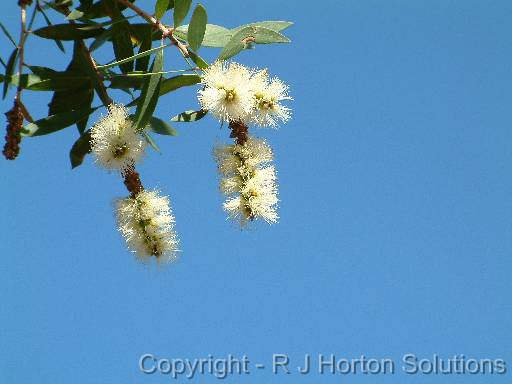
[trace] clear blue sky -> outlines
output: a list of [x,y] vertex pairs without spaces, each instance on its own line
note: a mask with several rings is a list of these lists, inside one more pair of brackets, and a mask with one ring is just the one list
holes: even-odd
[[[162,271],[136,263],[116,230],[112,201],[127,194],[120,178],[95,166],[89,157],[81,168],[70,170],[68,152],[78,133],[73,127],[53,135],[23,140],[21,156],[14,162],[1,161],[0,250],[0,382],[8,383],[171,383],[168,375],[144,375],[138,371],[138,358],[145,352],[168,358],[223,357],[230,353],[268,364],[273,353],[286,353],[298,362],[305,353],[334,353],[339,357],[356,358],[360,356],[397,359],[409,352],[422,357],[464,355],[477,358],[504,358],[509,374],[498,376],[413,376],[272,375],[269,369],[226,378],[226,383],[510,383],[512,332],[512,278],[512,3],[508,1],[396,1],[204,1],[210,22],[233,27],[250,21],[280,19],[296,22],[287,32],[294,42],[285,46],[264,46],[242,53],[236,60],[248,65],[266,67],[290,84],[293,97],[293,120],[278,130],[252,130],[269,141],[275,151],[280,184],[280,224],[270,227],[263,223],[246,232],[225,220],[212,151],[213,144],[227,141],[228,132],[209,117],[194,125],[177,125],[179,137],[156,137],[163,154],[151,153],[139,168],[146,187],[157,187],[171,196],[183,252],[179,261]],[[66,63],[54,44],[31,38],[28,48],[28,63],[64,68]],[[156,116],[167,119],[181,111],[198,107],[193,89],[173,93],[160,101]],[[17,35],[18,11],[14,0],[0,3],[1,20]],[[25,98],[34,116],[45,117],[48,94],[27,92]],[[166,69],[184,68],[175,52],[166,51]],[[0,53],[5,60],[12,48],[4,38]],[[213,376],[199,376],[195,383],[218,382]],[[0,108],[6,112],[11,106],[12,91]],[[204,50],[204,57],[213,58],[217,51]],[[149,10],[153,1],[136,1]]]

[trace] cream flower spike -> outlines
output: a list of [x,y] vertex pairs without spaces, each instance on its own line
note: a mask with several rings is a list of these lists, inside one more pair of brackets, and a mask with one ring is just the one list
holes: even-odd
[[260,218],[270,224],[278,222],[277,205],[278,201],[277,192],[276,172],[274,166],[268,164],[273,160],[272,150],[263,139],[249,138],[244,145],[237,144],[220,146],[213,151],[217,161],[219,171],[223,177],[220,182],[220,190],[228,196],[223,206],[229,217],[240,221],[242,227],[246,226],[249,222]]
[[119,229],[126,241],[128,248],[136,254],[140,261],[147,261],[151,256],[155,256],[159,262],[171,262],[175,260],[179,242],[176,234],[174,230],[174,224],[175,220],[170,207],[170,203],[167,196],[159,196],[158,191],[143,191],[138,193],[135,197],[124,198],[117,201],[117,217]]
[[289,87],[277,77],[269,79],[267,69],[255,72],[251,78],[251,88],[254,95],[254,108],[251,117],[251,122],[263,127],[269,127],[278,128],[279,122],[286,123],[291,117],[291,109],[281,103],[285,100],[294,100],[288,94]]
[[228,63],[217,61],[205,70],[202,79],[202,83],[205,87],[198,91],[198,99],[203,109],[207,110],[216,118],[221,121],[247,121],[251,113],[254,106],[253,97],[250,80],[251,74],[250,70],[243,65],[233,62]]
[[108,108],[108,114],[104,116],[95,124],[91,130],[91,143],[92,151],[95,156],[96,162],[108,170],[116,170],[123,171],[131,167],[141,159],[144,153],[146,143],[136,129],[135,125],[129,117],[127,108],[123,105],[119,104],[111,104]]

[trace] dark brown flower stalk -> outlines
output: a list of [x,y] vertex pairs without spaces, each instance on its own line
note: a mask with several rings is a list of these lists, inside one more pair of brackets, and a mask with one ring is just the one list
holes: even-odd
[[3,153],[6,159],[10,160],[14,160],[18,155],[20,150],[21,132],[23,121],[23,116],[20,104],[18,100],[19,99],[15,99],[13,107],[9,111],[5,113],[8,122],[6,135],[5,136],[5,143]]
[[231,130],[230,138],[234,138],[236,139],[236,143],[242,145],[247,141],[249,137],[248,130],[248,126],[242,122],[240,121],[230,121],[229,126],[230,127],[232,131]]
[[141,182],[139,173],[134,169],[136,168],[132,167],[121,172],[124,178],[124,183],[127,189],[131,194],[132,197],[135,197],[139,193],[144,190],[144,188]]

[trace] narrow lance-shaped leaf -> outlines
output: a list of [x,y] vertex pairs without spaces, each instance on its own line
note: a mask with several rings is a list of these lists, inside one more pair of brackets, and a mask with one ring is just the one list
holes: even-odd
[[83,17],[84,16],[84,12],[80,11],[76,9],[73,9],[66,17],[66,19],[71,21],[79,19]]
[[22,136],[39,136],[49,134],[60,130],[70,126],[81,120],[94,111],[94,109],[87,108],[87,109],[65,112],[49,116],[45,118],[35,121],[24,126],[22,130]]
[[[59,90],[55,92],[49,105],[49,110],[48,114],[52,115],[73,110],[77,110],[90,108],[92,102],[94,97],[94,87],[98,87],[98,82],[89,63],[84,56],[79,43],[75,42],[74,46],[72,59],[67,68],[65,73],[75,76],[82,76],[90,80],[71,89]],[[30,69],[36,74],[43,76],[53,75],[56,72],[48,68],[31,66]],[[88,116],[76,122],[79,132],[83,132],[86,127]]]
[[144,132],[143,130],[142,135],[150,146],[157,152],[161,152],[159,147],[150,135],[145,131]]
[[90,141],[91,139],[91,132],[92,131],[88,130],[81,135],[73,145],[70,151],[70,160],[72,168],[75,168],[82,164],[84,159],[87,154],[92,152]]
[[6,27],[1,23],[0,22],[0,27],[6,36],[11,42],[16,48],[17,46],[17,44],[10,33],[8,31]]
[[162,45],[134,55],[125,59],[120,60],[109,64],[97,66],[98,69],[106,69],[114,67],[134,60],[137,59],[150,55],[156,52],[159,52],[166,48],[170,46],[170,44],[166,44],[168,45]]
[[244,28],[253,26],[262,27],[273,30],[279,32],[293,25],[293,22],[283,21],[263,21],[259,22],[255,22],[239,26],[231,30],[235,33]]
[[[40,7],[38,8],[42,15],[45,20],[46,24],[49,26],[53,25],[52,24],[49,18],[42,7]],[[61,51],[65,53],[65,49],[61,41],[59,40],[54,40],[57,46]]]
[[249,26],[251,27],[246,27],[238,31],[224,48],[221,52],[218,58],[220,60],[225,60],[237,54],[248,47],[250,43],[262,44],[279,43],[287,43],[291,41],[285,36],[273,30],[267,28],[255,26]]
[[91,52],[97,49],[102,46],[105,42],[111,39],[113,33],[112,28],[106,30],[102,33],[96,37],[96,38],[90,46],[89,49]]
[[163,68],[163,51],[161,50],[156,54],[150,70],[154,74],[146,78],[143,86],[135,115],[136,127],[142,131],[146,126],[154,111],[158,102],[160,85],[162,75],[158,72],[161,72]]
[[[230,29],[214,24],[207,24],[203,40],[201,46],[222,48],[226,46],[234,35],[242,29],[244,28],[253,26],[262,27],[279,32],[293,25],[293,22],[281,21],[263,21],[243,25],[232,29]],[[180,39],[189,41],[187,36],[189,25],[184,25],[179,27],[175,30],[174,35]]]
[[206,11],[202,5],[198,4],[195,9],[192,15],[187,34],[189,44],[193,51],[197,51],[200,47],[202,43],[205,34],[207,21],[207,15]]
[[177,135],[177,131],[169,124],[162,120],[155,117],[151,117],[149,121],[149,126],[152,131],[158,134],[164,135],[175,136]]
[[190,122],[197,121],[201,119],[206,115],[208,111],[207,110],[203,110],[195,111],[189,110],[191,111],[186,111],[179,114],[175,116],[170,120],[173,122]]
[[9,80],[13,74],[17,59],[18,55],[18,48],[15,48],[11,54],[8,60],[5,73],[5,80],[3,88],[3,98],[5,99],[8,89],[9,84]]
[[[140,39],[141,43],[139,49],[138,54],[141,54],[151,49],[152,47],[152,30],[150,25],[148,25],[148,28],[144,29],[142,35],[141,33]],[[143,56],[136,59],[135,66],[135,71],[147,71],[149,64],[149,60],[150,58],[148,54],[147,56]]]
[[169,0],[157,0],[155,6],[155,15],[156,19],[160,20],[167,10],[169,6]]
[[[88,77],[71,72],[66,72],[48,71],[44,73],[43,72],[31,74],[15,75],[11,77],[10,82],[16,86],[22,86],[20,88],[35,91],[48,91],[52,90],[54,91],[78,88],[91,83]],[[37,67],[33,67],[33,71],[37,71]]]
[[184,74],[181,75],[162,80],[160,90],[160,96],[164,95],[177,89],[186,86],[190,86],[201,82],[201,76],[194,74]]
[[182,22],[185,18],[189,11],[191,4],[192,0],[175,0],[174,9],[173,19],[174,21],[174,27],[177,28]]
[[[209,47],[224,47],[229,41],[234,34],[231,30],[214,24],[207,24],[205,29],[205,33],[201,45]],[[188,31],[189,25],[183,25],[176,29],[174,33],[175,36],[183,40],[188,40]]]
[[106,30],[104,28],[87,25],[88,26],[73,24],[57,24],[55,25],[50,25],[33,31],[34,34],[40,37],[48,39],[57,40],[68,40],[68,41],[81,39],[85,39],[98,36]]
[[204,60],[196,53],[191,50],[189,50],[189,56],[192,61],[201,69],[205,69],[209,66],[207,62]]
[[[112,26],[112,37],[115,56],[118,61],[127,58],[132,57],[134,54],[128,23],[119,9],[117,0],[111,0],[110,5],[110,9],[112,14],[111,18],[114,23]],[[124,74],[133,70],[133,62],[129,61],[119,65]]]

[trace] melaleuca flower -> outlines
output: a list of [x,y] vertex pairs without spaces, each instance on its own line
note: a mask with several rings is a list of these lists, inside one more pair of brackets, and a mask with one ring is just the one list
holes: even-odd
[[145,142],[137,130],[134,124],[128,115],[128,111],[125,106],[118,104],[111,104],[108,108],[108,114],[104,116],[95,124],[91,130],[91,146],[97,162],[108,170],[118,170],[122,171],[132,167],[143,156],[145,148]]
[[288,95],[288,86],[276,77],[270,79],[266,70],[262,70],[253,74],[251,78],[251,88],[254,95],[254,108],[251,115],[251,122],[263,127],[277,127],[279,122],[285,122],[291,118],[291,109],[283,105],[281,101],[293,99]]
[[143,261],[147,260],[151,256],[155,256],[157,260],[166,262],[173,261],[176,257],[178,242],[177,236],[174,230],[174,224],[175,220],[171,210],[169,200],[167,196],[159,196],[158,191],[147,191],[143,190],[134,196],[118,200],[117,203],[117,216],[119,229],[126,241],[129,249],[136,253],[139,259]]
[[228,212],[229,216],[240,221],[243,227],[250,221],[260,218],[269,223],[276,223],[278,219],[277,208],[278,199],[275,167],[268,164],[273,160],[272,149],[261,139],[250,138],[243,144],[222,145],[213,151],[218,164],[218,168],[223,177],[220,183],[220,190],[229,197],[223,204],[224,210]]
[[244,66],[235,62],[228,63],[217,61],[205,70],[202,79],[203,89],[199,90],[198,97],[200,103],[203,109],[207,110],[215,117],[221,121],[239,120],[243,121],[248,118],[254,106],[253,97],[250,80],[251,76],[251,72]]

